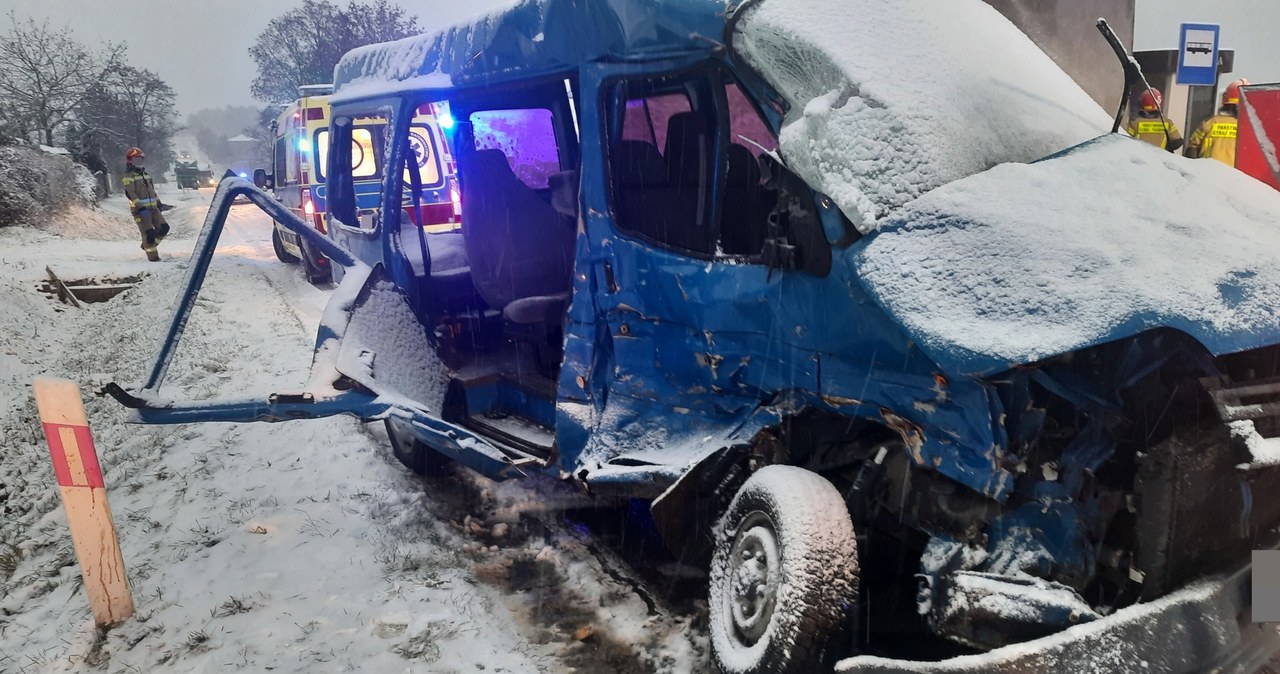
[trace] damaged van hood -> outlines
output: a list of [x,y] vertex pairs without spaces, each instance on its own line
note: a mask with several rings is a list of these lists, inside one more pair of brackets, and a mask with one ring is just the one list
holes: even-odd
[[862,284],[940,366],[955,374],[984,375],[1164,326],[1184,331],[1217,355],[1280,343],[1280,193],[1216,161],[1184,159],[1124,136],[1110,134],[1033,164],[1006,164],[931,191],[886,219],[879,230],[849,249]]
[[[790,103],[779,134],[779,151],[786,164],[812,187],[830,197],[862,232],[873,231],[894,210],[940,186],[1007,162],[1029,162],[1086,141],[1111,128],[1111,118],[1023,32],[983,0],[764,0],[747,4],[731,35],[733,50]],[[1091,24],[1080,29],[1092,35]]]

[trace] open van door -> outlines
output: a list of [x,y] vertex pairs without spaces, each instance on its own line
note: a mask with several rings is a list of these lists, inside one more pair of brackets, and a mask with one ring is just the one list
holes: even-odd
[[[129,422],[163,424],[210,422],[275,422],[346,414],[368,422],[396,417],[401,428],[440,453],[496,480],[523,474],[508,455],[469,431],[440,419],[446,381],[435,375],[440,370],[422,326],[382,264],[365,265],[263,191],[241,178],[224,180],[214,197],[188,268],[183,291],[176,303],[170,325],[145,383],[127,389],[114,381],[100,390],[131,410]],[[261,393],[235,398],[208,400],[170,399],[159,392],[169,365],[186,328],[234,200],[243,197],[347,270],[326,306],[317,335],[309,380],[305,391]]]

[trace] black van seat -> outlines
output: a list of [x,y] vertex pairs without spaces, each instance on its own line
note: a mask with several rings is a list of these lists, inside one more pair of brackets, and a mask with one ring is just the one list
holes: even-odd
[[619,142],[612,160],[612,172],[615,185],[614,192],[615,206],[620,223],[623,227],[656,241],[663,241],[669,218],[667,207],[671,202],[666,163],[656,145],[643,141],[624,140]]
[[570,302],[571,294],[567,292],[554,295],[529,297],[518,299],[507,305],[503,310],[503,316],[505,320],[518,325],[543,324],[551,326],[558,326],[562,324]]
[[710,192],[711,165],[714,161],[712,139],[705,120],[699,113],[686,112],[673,115],[668,122],[664,156],[668,170],[668,182],[671,192],[664,210],[668,217],[661,240],[684,249],[709,254],[715,250],[714,231],[706,219],[709,214],[704,204]]
[[550,342],[560,334],[571,286],[577,233],[575,220],[560,213],[536,192],[524,184],[513,172],[504,154],[498,150],[480,150],[461,156],[463,176],[463,240],[475,287],[489,306],[503,311],[505,332],[513,339],[535,341],[540,351],[560,347]]
[[498,150],[483,150],[464,154],[463,240],[474,283],[480,294],[492,308],[501,309],[517,299],[568,292],[571,284],[576,234],[575,222],[559,213],[544,199],[520,180],[511,169],[504,154]]
[[430,272],[429,280],[423,278],[424,267],[422,245],[416,225],[404,217],[401,228],[401,246],[417,280],[429,311],[434,314],[442,313],[455,314],[484,308],[484,303],[474,286],[463,246],[462,234],[455,232],[433,234],[424,233],[428,248]]
[[507,305],[503,310],[503,332],[514,341],[531,346],[538,371],[545,376],[553,377],[563,359],[564,321],[571,299],[571,293],[567,292],[554,295],[521,298]]
[[755,255],[762,251],[767,232],[767,219],[773,204],[769,202],[767,193],[761,184],[761,169],[755,156],[746,146],[735,143],[729,145],[727,155],[727,172],[721,228],[721,247],[726,254]]

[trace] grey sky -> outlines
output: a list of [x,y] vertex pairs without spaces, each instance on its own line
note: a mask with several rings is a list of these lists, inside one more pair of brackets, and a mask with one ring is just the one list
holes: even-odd
[[[205,108],[229,105],[262,105],[250,95],[250,86],[257,70],[247,50],[272,18],[302,4],[302,0],[133,0],[123,3],[106,0],[0,0],[0,23],[7,29],[9,10],[16,10],[19,17],[48,18],[55,27],[69,26],[82,41],[93,45],[106,41],[128,42],[130,64],[155,71],[175,89],[182,116]],[[399,4],[418,16],[420,25],[451,23],[502,4],[509,0],[400,0]],[[345,5],[348,0],[330,0]]]
[[1221,47],[1236,50],[1235,68],[1231,78],[1244,77],[1255,83],[1280,82],[1280,6],[1278,0],[1137,0],[1136,11],[1135,48],[1140,50],[1151,49],[1172,49],[1178,46],[1180,23],[1216,23],[1221,25]]
[[[48,18],[57,26],[68,25],[84,42],[128,41],[132,64],[153,70],[174,87],[182,115],[209,107],[256,104],[248,90],[257,70],[246,51],[271,18],[301,4],[302,0],[132,0],[124,4],[107,0],[0,0],[4,15],[14,8],[20,16]],[[1236,72],[1256,82],[1280,82],[1280,43],[1275,34],[1280,25],[1280,3],[1276,0],[1137,0],[1136,47],[1141,50],[1176,46],[1179,23],[1191,20],[1223,24],[1223,46],[1237,49]],[[509,0],[403,0],[399,3],[413,11],[424,26],[447,24],[502,4]]]

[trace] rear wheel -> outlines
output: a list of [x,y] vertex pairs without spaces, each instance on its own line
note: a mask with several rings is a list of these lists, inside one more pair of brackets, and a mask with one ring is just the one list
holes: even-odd
[[769,466],[753,474],[738,491],[716,530],[710,588],[710,618],[712,655],[723,674],[787,674],[815,671],[833,664],[858,589],[858,561],[853,527],[843,498],[829,481],[812,472],[790,466]]
[[272,240],[273,249],[278,260],[287,264],[295,264],[299,262],[299,258],[294,256],[284,249],[279,231],[275,226],[273,221]]
[[[300,239],[299,246],[303,255],[302,264],[308,282],[314,285],[328,284],[333,280],[328,260],[323,258],[308,246],[305,240]],[[321,259],[322,264],[317,264],[316,259]]]
[[438,476],[447,474],[452,463],[451,459],[430,448],[409,434],[403,425],[407,423],[399,419],[390,418],[385,421],[386,430],[390,440],[393,453],[400,462],[415,473],[430,476]]

